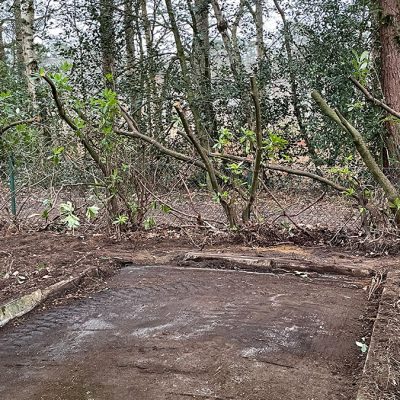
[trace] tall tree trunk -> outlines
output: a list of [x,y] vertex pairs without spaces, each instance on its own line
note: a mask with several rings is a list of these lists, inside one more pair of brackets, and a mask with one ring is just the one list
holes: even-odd
[[187,59],[172,4],[172,0],[165,0],[166,5],[172,32],[174,36],[178,59],[180,64],[183,82],[184,82],[188,101],[192,112],[194,124],[196,131],[193,133],[180,106],[174,106],[183,124],[186,135],[205,165],[213,191],[216,195],[220,196],[220,202],[224,210],[231,227],[235,227],[237,223],[236,214],[230,203],[220,195],[221,191],[214,166],[208,155],[207,149],[203,147],[199,139],[204,136],[204,126],[202,117],[197,102],[197,97],[195,93],[189,67],[188,68]]
[[113,80],[112,78],[114,74],[115,66],[115,30],[113,18],[114,16],[114,0],[99,0],[100,10],[100,37],[102,57],[102,68],[103,74],[106,78],[106,85],[111,88],[114,88]]
[[[252,127],[252,121],[251,98],[249,94],[248,81],[245,67],[237,43],[237,38],[233,39],[229,33],[229,23],[222,10],[218,0],[211,0],[211,2],[217,23],[217,28],[222,38],[225,50],[228,57],[230,69],[231,69],[232,75],[238,89],[239,95],[241,98],[241,105],[248,125]],[[242,13],[244,5],[243,1],[240,1],[237,23],[235,30],[237,29]]]
[[256,0],[255,2],[256,8],[255,13],[256,11],[256,25],[257,47],[257,53],[258,63],[261,63],[265,56],[264,32],[263,9],[263,0]]
[[214,12],[217,22],[217,28],[221,35],[224,45],[229,61],[230,66],[232,73],[236,79],[241,79],[244,74],[244,68],[240,54],[237,48],[232,45],[232,41],[230,36],[228,32],[229,25],[227,20],[223,13],[219,4],[218,0],[211,0]]
[[255,0],[255,9],[253,9],[250,3],[246,0],[246,5],[249,11],[253,18],[255,24],[256,32],[256,40],[257,62],[259,66],[262,62],[266,54],[264,38],[264,18],[263,6],[264,0]]
[[21,0],[20,2],[22,41],[22,49],[26,75],[28,84],[28,91],[35,105],[36,103],[36,98],[35,85],[32,76],[37,71],[38,67],[33,41],[34,39],[34,19],[35,15],[34,8],[34,0]]
[[137,108],[137,102],[135,90],[134,86],[135,76],[135,70],[134,66],[136,53],[135,38],[135,33],[133,11],[133,0],[125,0],[124,5],[124,30],[126,53],[127,54],[126,61],[128,83],[129,87],[129,91],[130,105],[132,112]]
[[[114,12],[114,0],[99,0],[100,10],[99,23],[100,21],[100,37],[102,61],[102,70],[107,88],[115,90],[114,71],[115,73],[115,41]],[[108,205],[109,213],[113,220],[118,214],[119,209],[117,197],[110,192],[110,199]],[[106,157],[105,166],[105,175],[107,178],[111,175],[112,167],[113,169],[112,162]]]
[[[156,69],[155,61],[154,42],[153,28],[149,17],[146,0],[140,0],[141,14],[141,19],[143,26],[145,42],[146,55],[147,59],[146,64],[147,65],[146,72],[146,80],[145,84],[146,88],[147,104],[146,108],[147,112],[147,128],[150,132],[161,128],[161,121],[155,121],[156,112],[155,112],[157,100]],[[154,128],[156,124],[157,128]]]
[[6,64],[6,59],[5,48],[3,38],[3,21],[0,21],[0,62]]
[[[400,111],[400,45],[399,41],[400,29],[400,0],[379,0],[381,10],[380,31],[381,53],[381,79],[384,97],[387,105],[395,110]],[[385,139],[386,153],[387,155],[384,167],[392,166],[399,167],[400,159],[400,126],[397,122],[386,122],[387,133]]]
[[124,7],[124,27],[125,41],[127,56],[127,63],[128,71],[131,75],[133,72],[133,64],[135,60],[135,32],[133,22],[134,22],[133,13],[133,0],[125,0]]
[[24,59],[22,43],[22,32],[21,9],[21,0],[15,0],[13,5],[14,21],[15,36],[14,57],[14,65],[19,76],[23,78],[25,70],[24,65]]
[[308,136],[305,125],[304,125],[298,91],[298,83],[295,68],[292,50],[293,39],[288,21],[287,21],[285,12],[280,4],[279,0],[273,0],[276,8],[281,17],[283,25],[284,43],[287,57],[289,74],[289,79],[291,90],[291,97],[293,110],[299,129],[301,137],[305,142],[312,158],[318,169],[318,158],[315,149]]
[[208,147],[209,136],[215,134],[216,128],[216,118],[213,104],[211,79],[210,56],[209,13],[210,0],[194,0],[194,7],[190,4],[193,21],[193,38],[192,63],[192,69],[195,76],[195,83],[198,88],[197,92],[199,97],[199,106],[201,114],[204,116],[204,125],[207,137],[201,138],[203,146]]

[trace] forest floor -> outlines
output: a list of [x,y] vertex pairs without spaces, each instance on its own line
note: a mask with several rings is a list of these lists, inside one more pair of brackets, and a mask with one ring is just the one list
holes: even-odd
[[[242,245],[227,237],[205,237],[201,234],[173,229],[158,230],[126,234],[122,240],[115,240],[106,235],[92,234],[86,235],[44,232],[22,233],[3,237],[0,255],[0,305],[38,289],[44,289],[57,282],[83,273],[89,268],[95,268],[99,274],[88,276],[75,286],[40,305],[35,311],[15,320],[1,329],[0,341],[1,399],[35,399],[92,400],[137,398],[144,399],[257,399],[270,400],[279,398],[324,400],[355,399],[366,357],[354,343],[363,339],[369,344],[380,301],[381,285],[375,286],[371,275],[382,276],[397,268],[398,258],[390,256],[375,258],[323,245],[305,246],[283,243],[268,247]],[[384,332],[380,334],[380,341],[389,341]]]

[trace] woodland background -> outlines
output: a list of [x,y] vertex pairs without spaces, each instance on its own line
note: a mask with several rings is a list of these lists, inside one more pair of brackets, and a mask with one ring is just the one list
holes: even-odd
[[374,240],[397,239],[400,220],[400,35],[400,6],[397,0],[229,0],[65,0],[2,0],[0,16],[0,123],[1,221],[3,228],[66,229],[112,229],[119,237],[124,230],[151,229],[165,224],[213,231],[268,227],[290,235],[296,232],[309,237],[322,232],[332,241],[349,235]]

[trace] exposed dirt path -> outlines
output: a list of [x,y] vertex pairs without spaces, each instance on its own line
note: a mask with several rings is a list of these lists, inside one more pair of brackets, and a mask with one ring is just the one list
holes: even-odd
[[371,316],[366,292],[362,289],[370,280],[338,276],[334,278],[324,277],[303,278],[289,274],[277,275],[233,271],[151,266],[137,267],[125,268],[107,283],[110,289],[86,299],[48,311],[40,311],[30,315],[21,326],[10,325],[0,330],[0,398],[5,400],[40,399],[85,400],[137,399],[144,400],[173,399],[310,400],[338,400],[355,398],[362,358],[355,344],[365,333]]

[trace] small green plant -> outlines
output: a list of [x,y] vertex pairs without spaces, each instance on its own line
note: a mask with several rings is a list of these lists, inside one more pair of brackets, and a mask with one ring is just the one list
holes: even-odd
[[56,165],[58,165],[59,164],[61,160],[61,156],[63,153],[65,149],[64,146],[59,146],[54,148],[53,147],[51,155],[48,158],[48,160],[50,160]]
[[165,204],[161,204],[160,207],[160,209],[163,213],[168,214],[172,211],[171,207]]
[[243,173],[243,162],[238,162],[240,163],[232,163],[228,164],[228,167],[231,172],[235,175],[241,176]]
[[41,271],[45,269],[47,267],[45,263],[41,262],[36,265],[36,269],[37,271]]
[[229,201],[229,192],[227,191],[223,191],[225,192],[215,193],[213,196],[212,200],[216,203],[220,203],[222,199],[226,201]]
[[251,152],[254,148],[256,141],[256,135],[254,131],[248,129],[242,128],[241,131],[241,135],[239,139],[239,141],[244,147],[244,151],[246,155],[250,154]]
[[361,341],[357,341],[355,342],[357,346],[360,350],[362,354],[365,354],[368,350],[368,346],[365,342],[365,337],[364,337],[360,339],[362,340]]
[[[272,131],[268,131],[268,135],[266,139],[263,140],[263,148],[264,154],[268,159],[273,160],[277,159],[280,152],[284,150],[287,146],[288,145],[288,141],[279,135],[275,133]],[[291,157],[286,156],[289,158]]]
[[53,205],[50,199],[46,199],[44,200],[43,201],[43,206],[45,207],[42,212],[41,215],[41,216],[47,223],[49,216],[50,212],[53,206]]
[[218,150],[221,151],[223,151],[225,146],[229,145],[230,144],[232,139],[233,139],[233,135],[227,128],[223,128],[220,130],[220,134],[217,143],[215,143],[213,147]]
[[124,225],[128,222],[128,218],[127,216],[122,214],[123,215],[118,215],[116,219],[113,221],[113,225],[119,226]]
[[62,217],[62,221],[70,231],[71,229],[74,235],[74,230],[80,226],[80,221],[79,217],[74,214],[75,209],[72,203],[73,202],[67,201],[66,203],[62,203],[60,206],[60,212]]
[[396,210],[396,212],[399,212],[400,210],[400,198],[396,197],[393,201],[389,203],[390,208]]
[[129,220],[128,216],[121,214],[122,215],[118,215],[116,219],[113,222],[113,224],[116,228],[116,232],[119,240],[120,238],[121,240],[121,227],[127,224]]
[[97,216],[99,211],[99,207],[95,205],[88,207],[86,211],[86,217],[88,221],[89,221]]
[[147,230],[149,230],[155,227],[156,226],[156,222],[154,218],[152,217],[147,218],[144,222],[144,228]]
[[347,109],[350,113],[350,111],[358,110],[362,110],[364,107],[365,105],[366,104],[360,101],[355,101],[355,102],[348,104]]

